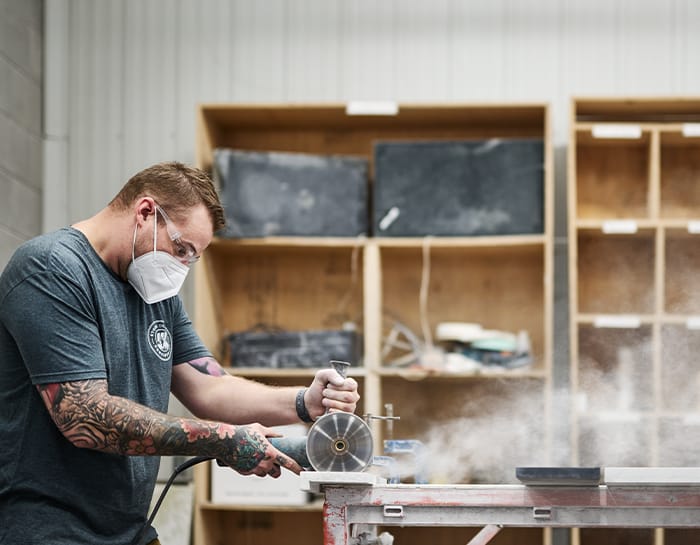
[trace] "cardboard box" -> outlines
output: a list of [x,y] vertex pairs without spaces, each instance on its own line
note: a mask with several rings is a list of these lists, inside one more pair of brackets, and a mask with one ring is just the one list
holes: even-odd
[[[280,478],[275,479],[269,476],[263,477],[252,475],[245,476],[228,467],[221,467],[215,463],[211,463],[211,502],[220,504],[297,506],[307,504],[310,500],[309,493],[301,490],[301,481],[299,476],[283,468]],[[294,437],[306,434],[307,429],[303,424],[283,426],[273,428],[286,436]]]

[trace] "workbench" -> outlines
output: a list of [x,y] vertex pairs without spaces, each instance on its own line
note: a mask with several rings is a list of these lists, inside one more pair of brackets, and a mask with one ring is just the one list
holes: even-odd
[[483,527],[467,545],[485,545],[504,527],[564,527],[687,528],[700,527],[700,482],[685,481],[611,484],[576,486],[532,486],[520,484],[473,485],[438,485],[386,484],[382,479],[368,473],[348,474],[304,472],[301,483],[310,491],[322,493],[325,497],[323,510],[324,545],[390,545],[392,541],[388,533],[377,536],[377,527],[401,526],[406,527]]

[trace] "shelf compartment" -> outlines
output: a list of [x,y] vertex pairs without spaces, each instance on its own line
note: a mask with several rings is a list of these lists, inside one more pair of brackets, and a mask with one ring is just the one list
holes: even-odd
[[[534,362],[533,368],[542,369],[545,340],[544,307],[545,301],[544,244],[506,247],[467,247],[455,248],[429,247],[429,287],[427,291],[427,321],[432,336],[439,322],[462,322],[479,323],[484,329],[495,329],[516,333],[524,329],[529,334]],[[408,247],[381,247],[383,308],[385,316],[397,319],[422,339],[420,292],[423,275],[424,255],[422,248]],[[385,320],[390,328],[390,320]]]
[[221,347],[217,356],[222,359],[226,354],[221,340],[229,333],[248,330],[260,324],[290,331],[331,329],[341,329],[346,322],[354,323],[358,332],[362,331],[362,300],[363,294],[362,247],[298,246],[285,247],[221,243],[211,245],[203,259],[205,271],[198,275],[197,326],[200,334],[209,347]]
[[580,531],[580,545],[653,545],[655,542],[655,531],[651,529],[615,528],[582,528]]
[[696,529],[664,529],[664,538],[663,545],[693,545],[700,542],[700,530]]
[[644,325],[634,329],[600,328],[588,325],[578,325],[579,342],[577,380],[578,392],[582,395],[580,408],[582,412],[596,412],[622,415],[626,413],[649,410],[653,409],[653,371],[652,348],[652,326]]
[[664,302],[665,312],[672,314],[684,314],[689,315],[700,314],[700,253],[700,234],[690,234],[687,229],[667,229],[665,237],[665,261]]
[[700,439],[700,419],[697,415],[692,417],[661,418],[659,424],[659,467],[695,467],[700,466],[700,457],[696,448]]
[[494,380],[410,381],[393,377],[382,379],[383,400],[393,404],[393,413],[401,418],[393,424],[393,439],[418,439],[426,445],[429,463],[428,473],[432,482],[441,483],[515,482],[515,466],[546,466],[546,433],[544,381],[520,378],[512,380]]
[[644,467],[653,465],[651,452],[652,440],[652,422],[650,418],[637,414],[626,415],[611,415],[602,418],[598,416],[581,418],[578,424],[578,465],[585,467],[603,467],[607,466],[616,467],[637,466]]
[[650,217],[651,212],[650,193],[651,166],[651,139],[649,131],[644,131],[639,139],[604,139],[594,138],[591,134],[591,127],[576,130],[576,217],[583,219],[603,219],[626,218],[642,219]]
[[700,138],[687,138],[680,132],[662,132],[660,140],[661,149],[660,156],[660,214],[662,218],[698,219],[700,212]]
[[307,545],[311,543],[323,544],[323,534],[322,513],[315,509],[311,511],[299,509],[284,511],[268,511],[264,509],[238,511],[229,509],[210,509],[200,505],[201,524],[197,526],[197,530],[203,534],[203,543],[221,544],[235,541],[236,545],[257,545],[263,543],[284,543],[290,545]]
[[700,353],[700,330],[693,330],[681,325],[663,325],[661,331],[661,377],[662,409],[668,411],[676,411],[691,412],[700,410],[700,363],[697,358]]
[[578,251],[577,262],[579,312],[583,314],[649,314],[654,312],[655,306],[654,288],[655,234],[654,230],[644,230],[632,235],[613,235],[591,230],[578,231],[577,240]]

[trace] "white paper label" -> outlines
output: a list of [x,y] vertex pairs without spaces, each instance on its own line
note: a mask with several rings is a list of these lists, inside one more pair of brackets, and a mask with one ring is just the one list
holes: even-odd
[[682,128],[683,136],[689,138],[696,137],[700,137],[700,123],[685,123]]
[[700,221],[695,220],[691,220],[690,222],[689,220],[687,227],[688,233],[693,234],[699,234],[700,232]]
[[641,415],[637,413],[626,411],[602,411],[596,413],[596,415],[600,421],[617,422],[637,422],[641,420]]
[[636,233],[638,229],[637,222],[633,220],[606,220],[602,226],[602,231],[607,234],[632,234]]
[[378,226],[381,231],[384,231],[389,228],[394,221],[399,217],[400,211],[398,207],[393,207],[388,210],[386,214],[382,218],[379,223]]
[[399,108],[398,104],[393,101],[351,101],[346,106],[346,115],[384,115],[389,116],[398,114]]
[[696,414],[687,414],[683,417],[682,421],[684,425],[693,426],[695,426],[700,425],[700,415]]
[[690,330],[699,330],[700,328],[700,316],[692,316],[686,319],[686,328]]
[[592,134],[594,138],[606,138],[629,139],[637,139],[641,138],[642,132],[641,126],[637,125],[632,125],[622,124],[618,125],[610,124],[599,124],[592,127]]
[[600,316],[597,316],[594,321],[594,326],[598,328],[639,328],[641,324],[641,321],[639,317],[634,315],[604,315]]

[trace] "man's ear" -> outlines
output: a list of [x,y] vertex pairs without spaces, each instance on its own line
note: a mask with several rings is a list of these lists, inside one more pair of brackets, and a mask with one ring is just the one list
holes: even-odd
[[152,198],[148,197],[140,197],[136,202],[134,206],[136,213],[137,217],[141,220],[139,223],[143,223],[148,220],[148,216],[155,213],[155,203]]

